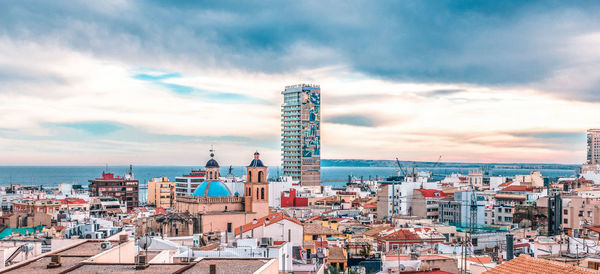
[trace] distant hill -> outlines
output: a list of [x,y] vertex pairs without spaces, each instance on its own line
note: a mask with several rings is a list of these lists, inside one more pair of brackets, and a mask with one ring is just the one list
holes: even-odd
[[[490,168],[513,169],[567,169],[572,170],[581,166],[579,165],[554,164],[532,163],[472,163],[450,162],[440,162],[437,168],[483,168],[481,169]],[[321,159],[321,165],[325,167],[396,167],[397,165],[396,160],[373,160],[351,159]],[[404,167],[410,166],[421,167],[432,167],[437,163],[433,162],[409,161],[400,161]]]

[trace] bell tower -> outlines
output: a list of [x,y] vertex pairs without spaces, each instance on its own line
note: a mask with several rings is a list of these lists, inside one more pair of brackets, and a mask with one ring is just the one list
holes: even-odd
[[260,159],[260,154],[255,151],[254,157],[247,169],[245,188],[245,196],[250,198],[252,204],[251,207],[257,214],[257,216],[263,216],[268,215],[269,211],[268,205],[269,197],[269,185],[267,181],[267,168]]
[[219,172],[219,166],[218,162],[214,159],[214,150],[211,146],[210,153],[210,157],[212,158],[208,160],[205,167],[206,171],[205,179],[206,181],[210,181],[219,180],[220,175]]

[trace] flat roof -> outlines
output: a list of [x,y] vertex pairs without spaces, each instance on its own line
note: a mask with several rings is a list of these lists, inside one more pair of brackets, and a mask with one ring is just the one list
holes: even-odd
[[51,256],[45,256],[29,263],[20,266],[12,270],[8,270],[6,273],[25,273],[29,274],[38,273],[44,273],[49,274],[56,273],[60,273],[78,264],[89,257],[85,256],[79,257],[61,257],[61,266],[56,268],[47,268],[47,266],[51,261]]
[[[96,255],[104,251],[101,247],[102,242],[107,240],[93,240],[91,241],[87,241],[57,253],[56,254],[69,256],[72,255],[84,257],[91,257]],[[113,248],[119,244],[118,241],[110,241]]]
[[217,273],[232,273],[241,274],[246,273],[250,274],[255,272],[270,261],[271,259],[266,258],[264,259],[253,258],[243,259],[231,259],[211,258],[209,259],[203,259],[199,261],[192,267],[182,272],[185,273],[209,273],[209,267],[211,264],[215,264]]
[[186,264],[151,264],[146,268],[142,270],[135,270],[135,264],[104,264],[92,263],[90,264],[85,264],[68,273],[126,273],[130,272],[141,273],[173,273],[188,265]]

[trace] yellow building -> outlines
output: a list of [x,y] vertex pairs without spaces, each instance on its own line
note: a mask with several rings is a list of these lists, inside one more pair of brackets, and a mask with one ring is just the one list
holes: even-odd
[[327,241],[327,238],[335,237],[339,237],[344,236],[340,232],[336,230],[329,227],[324,226],[320,223],[304,223],[304,241],[313,241],[320,240]]
[[154,178],[148,182],[148,204],[156,207],[169,208],[174,208],[175,194],[175,182],[169,182],[168,177],[160,177]]

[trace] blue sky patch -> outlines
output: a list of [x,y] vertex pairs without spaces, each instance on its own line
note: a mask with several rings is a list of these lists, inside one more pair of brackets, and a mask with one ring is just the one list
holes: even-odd
[[108,135],[125,128],[125,126],[118,123],[111,122],[107,121],[89,121],[87,122],[60,123],[54,125],[75,129],[82,131],[89,134],[98,135]]

